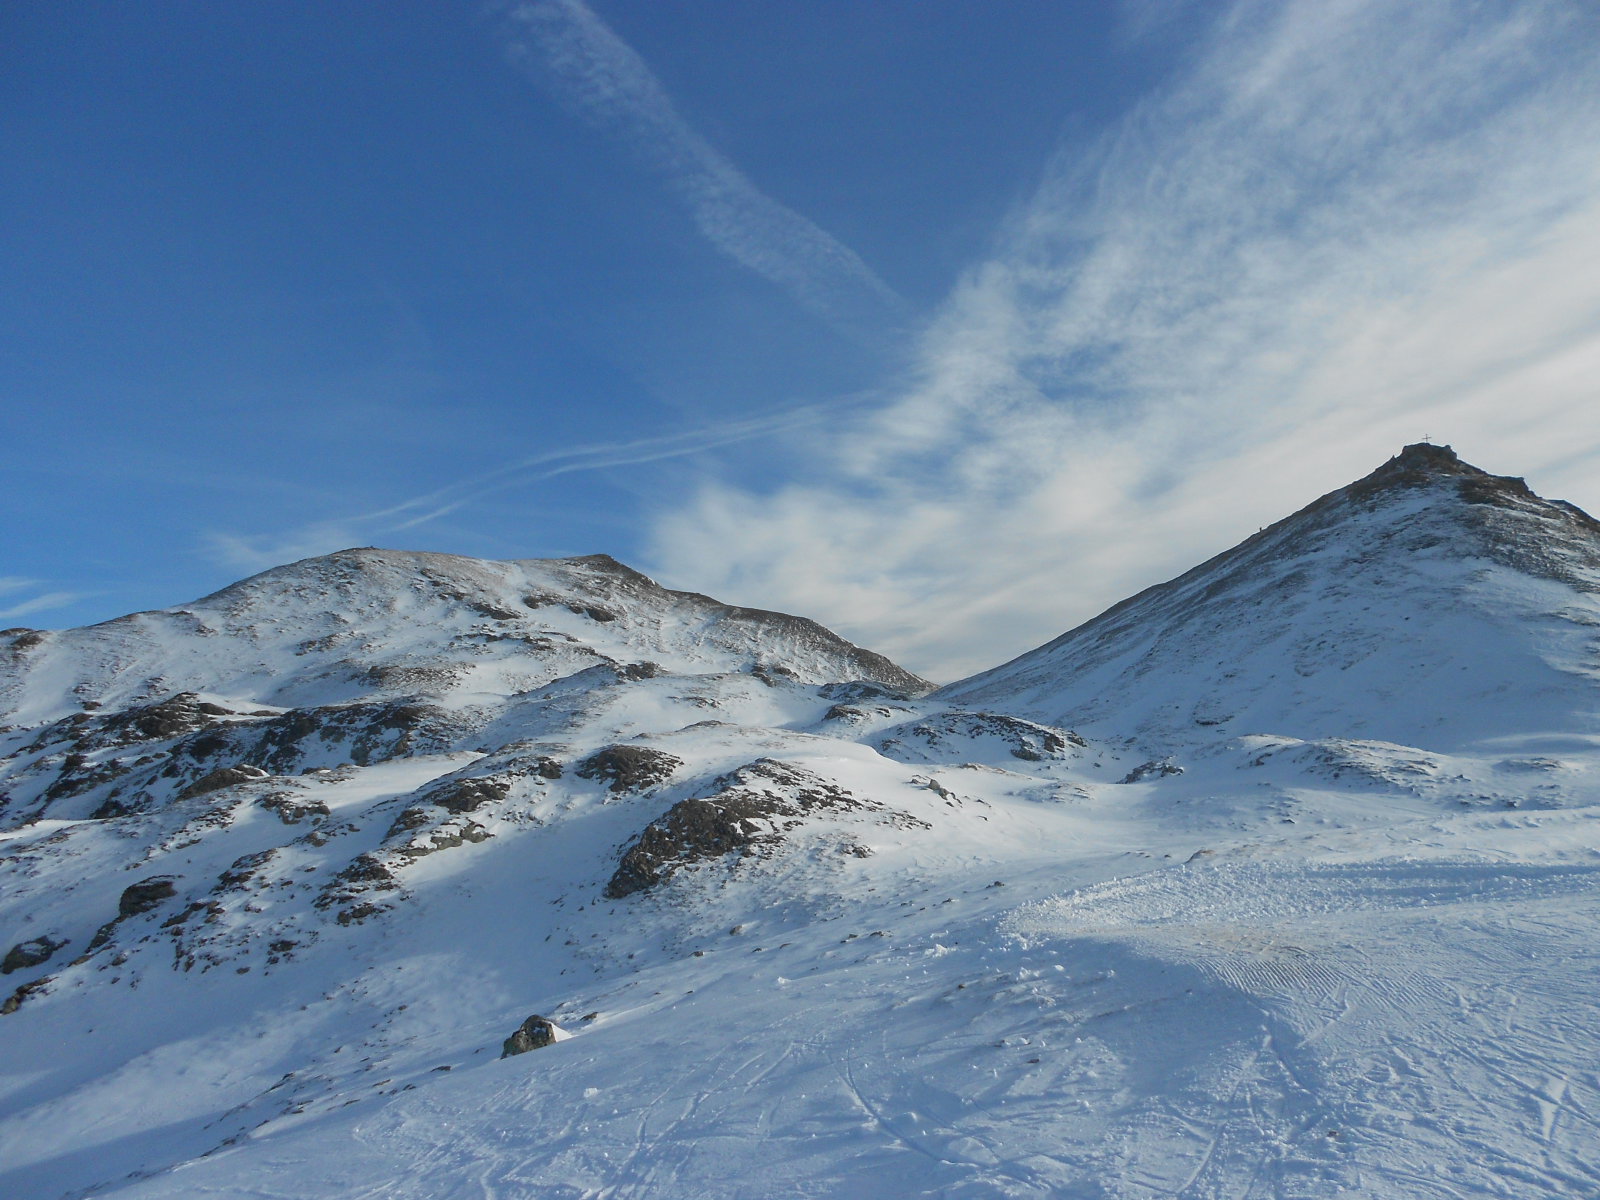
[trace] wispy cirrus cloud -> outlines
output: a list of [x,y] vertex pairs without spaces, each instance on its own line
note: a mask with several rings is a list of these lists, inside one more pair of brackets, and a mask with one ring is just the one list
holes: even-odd
[[626,144],[633,155],[659,175],[687,208],[701,234],[721,253],[789,292],[801,304],[852,336],[861,337],[897,318],[903,303],[858,254],[801,215],[766,194],[687,122],[646,62],[580,0],[524,0],[507,8],[507,37],[512,60],[584,118]]
[[564,475],[692,457],[739,443],[797,434],[835,416],[857,401],[846,399],[818,404],[794,406],[765,416],[721,423],[664,435],[576,445],[512,460],[490,470],[451,482],[374,511],[356,512],[265,535],[213,531],[205,540],[213,557],[231,568],[253,571],[403,533],[446,516],[494,494],[527,487]]
[[1600,359],[1600,101],[1600,12],[1581,2],[1417,5],[1406,0],[1240,0],[1216,10],[1185,66],[1093,145],[1068,147],[926,331],[915,385],[842,431],[814,435],[809,477],[763,492],[715,483],[657,521],[654,566],[670,578],[753,602],[810,613],[938,678],[980,669],[1048,638],[1128,593],[1181,570],[1429,434],[1491,469],[1526,471],[1541,489],[1592,505],[1600,430],[1592,416]]
[[[87,597],[87,593],[63,591],[44,592],[0,609],[0,623],[32,614],[66,607]],[[39,581],[12,577],[0,578],[0,595],[41,586]]]

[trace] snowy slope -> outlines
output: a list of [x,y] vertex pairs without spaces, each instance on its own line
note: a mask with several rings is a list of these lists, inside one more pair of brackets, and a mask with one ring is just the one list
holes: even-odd
[[[1123,650],[1039,651],[1030,671],[941,694],[809,623],[663,590],[608,559],[505,563],[361,550],[280,568],[187,607],[37,639],[0,680],[13,712],[0,751],[0,1195],[33,1198],[863,1197],[1591,1197],[1600,1193],[1600,949],[1600,775],[1584,646],[1593,523],[1425,447],[1231,553],[1102,617]],[[502,1059],[502,1043],[533,1013],[557,1024],[555,1044]],[[1472,683],[1404,691],[1420,647]],[[1236,715],[1210,725],[1168,715],[1206,687]],[[1347,671],[1324,659],[1333,629],[1378,638]],[[1118,689],[1126,710],[1072,698],[1091,686]],[[1244,654],[1230,680],[1208,658],[1223,643]]]
[[1146,590],[1033,652],[941,690],[948,702],[993,707],[1107,736],[1129,737],[1160,754],[1225,734],[1282,734],[1301,738],[1360,737],[1447,751],[1485,742],[1532,750],[1589,742],[1600,731],[1600,524],[1570,505],[1539,499],[1518,479],[1491,476],[1459,460],[1447,447],[1415,444],[1359,482],[1329,495],[1170,582]]
[[726,605],[701,595],[668,590],[605,555],[569,559],[496,562],[439,554],[355,549],[272,569],[188,605],[123,617],[93,627],[57,632],[14,629],[0,632],[0,655],[9,660],[0,680],[0,721],[26,725],[65,716],[86,704],[122,707],[187,691],[210,692],[243,705],[305,706],[381,696],[422,695],[464,703],[479,695],[503,697],[595,665],[652,662],[672,672],[739,671],[766,666],[809,682],[862,678],[916,691],[923,681],[806,619]]

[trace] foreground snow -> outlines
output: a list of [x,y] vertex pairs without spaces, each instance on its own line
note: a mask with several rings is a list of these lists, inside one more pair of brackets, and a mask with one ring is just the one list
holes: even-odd
[[[606,902],[598,888],[636,798],[547,830],[536,862],[529,841],[463,848],[467,859],[423,882],[404,908],[269,973],[184,975],[152,962],[137,987],[95,985],[9,1017],[0,1188],[13,1195],[344,1197],[615,1196],[1592,1196],[1600,1186],[1596,918],[1600,806],[1585,786],[1530,812],[1447,793],[1418,798],[1390,785],[1353,786],[1224,757],[1143,784],[1113,784],[1122,764],[1076,765],[1049,778],[967,767],[935,772],[953,801],[911,781],[929,776],[855,746],[818,758],[812,738],[785,757],[894,804],[932,826],[910,835],[850,818],[811,826],[770,859],[693,868],[660,894]],[[499,1042],[531,1011],[548,1014],[574,1036],[536,1053],[499,1061]],[[871,857],[840,853],[841,839],[869,844]],[[1480,772],[1481,764],[1449,762],[1443,775]]]

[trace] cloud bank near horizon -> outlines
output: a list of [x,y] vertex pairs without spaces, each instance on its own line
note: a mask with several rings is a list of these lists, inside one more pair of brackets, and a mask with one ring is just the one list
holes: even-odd
[[810,472],[766,492],[709,482],[691,502],[656,515],[653,564],[666,578],[744,602],[804,612],[928,675],[945,680],[988,667],[1057,634],[1138,588],[1176,574],[1430,434],[1488,469],[1528,474],[1539,490],[1592,506],[1600,497],[1588,479],[1600,445],[1592,381],[1600,375],[1600,95],[1600,15],[1576,3],[1414,5],[1403,0],[1239,0],[1215,15],[1186,66],[1091,146],[1069,145],[925,331],[914,377],[889,403],[806,437]]

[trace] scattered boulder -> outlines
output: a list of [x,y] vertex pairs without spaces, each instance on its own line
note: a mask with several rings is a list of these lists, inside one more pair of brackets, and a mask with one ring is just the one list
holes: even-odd
[[17,988],[0,1006],[0,1016],[10,1015],[16,1012],[29,996],[46,989],[52,981],[52,977],[48,975],[24,984]]
[[535,1014],[528,1017],[516,1031],[504,1041],[501,1058],[506,1058],[549,1046],[560,1039],[564,1032],[550,1020],[540,1015]]
[[458,815],[473,812],[485,804],[504,800],[509,795],[512,780],[509,775],[452,778],[440,786],[427,791],[418,798]]
[[1067,760],[1081,753],[1088,743],[1076,733],[1008,715],[952,710],[932,715],[885,731],[875,743],[881,754],[906,763],[940,762],[961,754],[982,762],[1001,752],[1008,757],[1034,762]]
[[1117,782],[1128,785],[1149,779],[1183,774],[1183,768],[1168,759],[1148,761],[1137,766]]
[[615,668],[615,673],[618,680],[622,682],[633,682],[660,677],[667,674],[666,668],[652,661],[641,661],[636,663],[622,665]]
[[269,848],[264,850],[239,857],[219,876],[216,890],[236,890],[244,887],[254,879],[261,869],[274,859],[278,853],[278,848]]
[[598,751],[576,765],[575,772],[579,777],[607,781],[612,793],[642,791],[664,782],[683,764],[677,757],[652,748],[629,745],[612,745]]
[[[776,760],[760,759],[714,781],[711,795],[682,800],[649,825],[627,849],[604,892],[608,898],[619,899],[659,884],[681,866],[739,850],[748,853],[761,845],[779,842],[787,829],[817,810],[883,809],[882,805],[864,799],[808,771]],[[891,814],[898,822],[922,824],[902,813]]]
[[426,808],[413,806],[404,809],[391,824],[384,837],[385,844],[398,837],[428,825],[432,818]]
[[269,777],[268,772],[258,767],[246,764],[239,764],[218,768],[201,777],[180,791],[175,798],[179,802],[241,784]]
[[325,802],[303,800],[288,792],[275,792],[260,798],[257,802],[263,808],[273,813],[285,824],[296,824],[305,819],[320,820],[331,816],[331,810]]
[[24,941],[12,947],[0,963],[0,974],[8,974],[45,963],[60,949],[66,945],[66,941],[57,941],[46,935]]
[[125,889],[120,897],[118,919],[124,919],[150,911],[176,894],[176,878],[172,876],[155,876],[136,883]]
[[184,692],[153,704],[130,707],[103,719],[102,728],[109,745],[124,745],[140,742],[161,741],[191,733],[205,728],[232,714],[229,709],[200,699],[196,693]]

